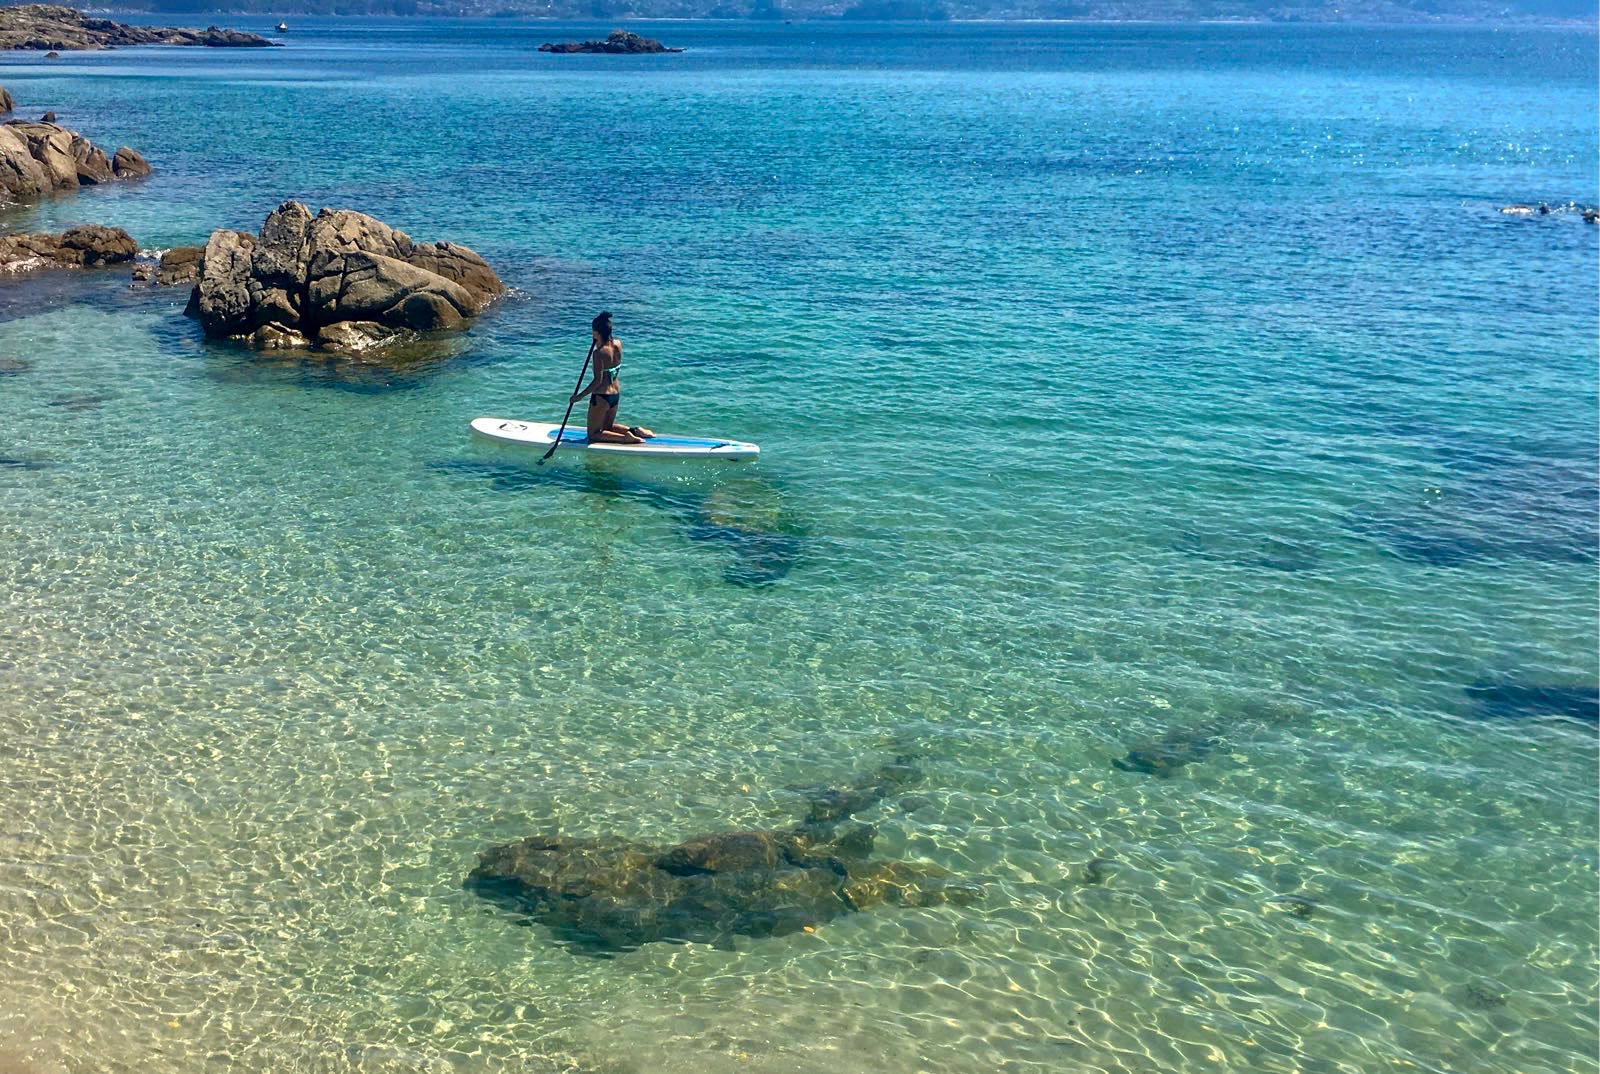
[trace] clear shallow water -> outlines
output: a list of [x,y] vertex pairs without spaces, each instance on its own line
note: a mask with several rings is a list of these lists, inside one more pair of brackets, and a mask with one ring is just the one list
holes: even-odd
[[[0,850],[0,1064],[23,1070],[628,1070],[1591,1071],[1597,1039],[1595,729],[1562,720],[1485,718],[1474,684],[1595,686],[1596,231],[1573,218],[1505,219],[1505,202],[1595,200],[1595,42],[1579,33],[1298,28],[655,26],[683,57],[544,57],[532,45],[604,32],[605,26],[306,20],[272,54],[143,50],[5,62],[0,77],[23,105],[150,156],[157,178],[8,213],[17,228],[106,221],[156,248],[259,222],[284,197],[367,210],[415,234],[472,244],[518,289],[438,371],[395,381],[260,363],[200,341],[174,293],[128,293],[117,276],[34,284],[0,311],[0,350],[30,367],[0,378]],[[879,856],[936,864],[986,887],[978,905],[856,913],[795,936],[584,957],[459,888],[483,847],[539,831],[672,842],[703,831],[790,825],[804,806],[789,787],[848,780],[909,749],[926,779],[871,811]],[[462,435],[474,414],[548,414],[576,378],[588,315],[609,306],[630,346],[627,405],[661,429],[726,432],[764,445],[750,467],[533,465]],[[1215,738],[1211,752],[1164,780],[1111,762],[1172,732]]]

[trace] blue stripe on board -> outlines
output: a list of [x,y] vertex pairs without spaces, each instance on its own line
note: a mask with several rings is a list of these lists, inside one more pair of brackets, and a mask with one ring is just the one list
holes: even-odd
[[[699,447],[712,448],[730,445],[731,441],[700,438],[667,436],[657,435],[647,442],[653,445],[664,446]],[[561,444],[587,445],[588,441],[586,434],[568,431],[561,438]],[[547,434],[547,439],[555,440],[555,430]]]

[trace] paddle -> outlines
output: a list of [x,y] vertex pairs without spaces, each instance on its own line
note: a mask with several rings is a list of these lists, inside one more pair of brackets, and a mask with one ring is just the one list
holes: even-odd
[[[556,434],[554,442],[544,455],[537,461],[541,466],[559,447],[572,410],[576,402],[576,398],[569,398],[569,403],[561,424]],[[573,392],[574,397],[582,389],[583,381],[588,369],[596,343],[592,337],[591,343],[578,379]]]

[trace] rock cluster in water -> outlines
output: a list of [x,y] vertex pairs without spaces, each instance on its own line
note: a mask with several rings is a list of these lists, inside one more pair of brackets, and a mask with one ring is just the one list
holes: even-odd
[[210,26],[202,30],[182,28],[121,25],[109,19],[91,17],[70,7],[40,4],[0,8],[0,50],[66,51],[98,50],[125,46],[158,44],[188,46],[231,47],[281,47],[281,43],[257,35]]
[[187,246],[172,248],[162,253],[159,258],[141,261],[133,270],[133,281],[153,284],[157,286],[174,286],[186,283],[193,284],[198,280],[200,267],[204,251],[202,247]]
[[955,879],[932,865],[870,860],[875,834],[870,826],[846,821],[920,775],[902,758],[848,787],[811,790],[807,820],[790,829],[712,833],[669,846],[538,835],[488,849],[464,883],[467,889],[521,911],[554,928],[578,950],[593,953],[631,949],[650,941],[699,942],[727,945],[735,935],[765,937],[810,930],[830,919],[883,904],[923,906],[972,901],[983,893],[978,886]]
[[132,261],[137,253],[137,244],[125,230],[95,225],[73,227],[60,234],[32,233],[0,236],[0,275],[12,275],[45,269],[97,267]]
[[1591,224],[1600,223],[1600,208],[1569,201],[1554,205],[1542,202],[1534,204],[1514,204],[1501,207],[1500,213],[1512,216],[1548,216],[1566,214],[1577,214],[1586,222]]
[[[26,198],[149,175],[152,169],[139,153],[128,147],[121,147],[109,156],[79,133],[62,127],[53,122],[10,120],[0,126],[0,195],[8,199]],[[0,111],[9,112],[15,107],[9,93],[0,88]]]
[[677,53],[685,50],[663,46],[659,41],[618,29],[611,32],[605,40],[591,40],[582,42],[544,43],[538,46],[538,51],[563,54],[580,53],[634,54],[651,53]]
[[186,312],[198,319],[209,336],[244,340],[261,349],[317,347],[352,353],[397,345],[422,332],[459,329],[505,291],[503,283],[485,261],[469,248],[453,243],[420,244],[378,220],[356,211],[324,209],[314,217],[305,205],[289,200],[269,215],[258,235],[221,229],[212,234],[201,256],[198,279]]

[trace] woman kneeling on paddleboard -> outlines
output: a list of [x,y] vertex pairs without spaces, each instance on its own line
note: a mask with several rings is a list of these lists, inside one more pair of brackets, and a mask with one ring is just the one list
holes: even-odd
[[587,433],[590,443],[610,443],[637,444],[656,435],[651,430],[638,426],[624,426],[616,423],[620,394],[619,369],[622,362],[622,343],[613,336],[612,313],[603,311],[592,320],[594,378],[588,386],[571,397],[574,404],[588,394],[590,398],[587,415]]

